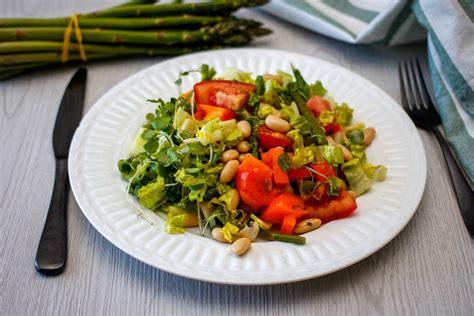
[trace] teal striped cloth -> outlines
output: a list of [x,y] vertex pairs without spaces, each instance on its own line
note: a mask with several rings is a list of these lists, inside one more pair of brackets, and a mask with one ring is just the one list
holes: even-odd
[[442,121],[445,134],[458,161],[463,167],[472,188],[474,181],[474,15],[474,0],[453,0],[437,1],[429,0],[407,1],[381,0],[274,0],[263,8],[267,12],[311,30],[348,43],[359,44],[394,45],[427,39],[430,70],[436,102]]

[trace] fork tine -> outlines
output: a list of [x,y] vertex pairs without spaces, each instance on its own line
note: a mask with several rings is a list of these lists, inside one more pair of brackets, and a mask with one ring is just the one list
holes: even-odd
[[414,67],[411,59],[406,63],[407,65],[407,71],[410,83],[412,94],[413,107],[417,109],[423,109],[423,102],[420,96],[420,90],[418,86]]
[[427,109],[428,109],[433,106],[433,102],[432,102],[426,86],[424,78],[422,73],[420,64],[418,58],[414,59],[415,67],[415,72],[418,83],[421,96],[423,103]]
[[407,75],[405,62],[400,62],[399,65],[399,77],[401,89],[402,103],[403,107],[407,110],[411,110],[411,92],[409,88],[409,84]]

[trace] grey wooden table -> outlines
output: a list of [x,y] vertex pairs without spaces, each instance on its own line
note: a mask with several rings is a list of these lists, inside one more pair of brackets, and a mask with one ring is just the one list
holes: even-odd
[[[45,277],[38,274],[33,267],[34,256],[52,191],[54,166],[51,138],[56,112],[64,89],[73,72],[72,67],[34,74],[0,83],[0,209],[0,314],[24,315],[37,314],[59,314],[63,315],[92,314],[222,315],[239,314],[265,315],[364,314],[441,314],[474,315],[474,244],[463,225],[440,149],[432,135],[420,130],[428,159],[428,176],[425,194],[415,215],[400,235],[374,255],[344,270],[316,279],[284,285],[251,287],[219,285],[185,279],[148,266],[125,254],[100,235],[88,222],[71,196],[68,210],[69,238],[68,267],[61,276]],[[426,62],[426,47],[423,43],[393,48],[352,46],[317,35],[259,12],[243,11],[241,15],[259,18],[275,31],[273,35],[252,45],[299,52],[318,57],[350,69],[374,82],[396,100],[400,100],[396,63],[402,58],[417,56]],[[161,58],[138,58],[90,65],[85,110],[89,110],[98,98],[117,83],[140,70],[161,61]],[[4,17],[61,15],[90,10],[109,4],[114,1],[16,0],[1,0],[0,15]]]

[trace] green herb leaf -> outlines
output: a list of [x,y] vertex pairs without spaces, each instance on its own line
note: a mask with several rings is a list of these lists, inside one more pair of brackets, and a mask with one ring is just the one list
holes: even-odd
[[347,135],[348,140],[353,144],[357,145],[361,145],[363,142],[364,138],[364,134],[362,130],[360,129],[353,129],[348,132]]
[[339,196],[340,192],[339,181],[338,183],[338,178],[334,177],[328,177],[328,182],[329,186],[326,193],[327,193],[328,196]]
[[159,142],[157,138],[153,138],[151,139],[145,143],[143,147],[144,147],[145,151],[149,153],[155,153],[159,146]]
[[205,64],[204,63],[201,67],[200,72],[201,70],[201,81],[210,80],[215,76],[216,72],[214,68],[213,67],[209,67],[209,65]]
[[265,83],[262,76],[260,75],[256,77],[255,83],[256,89],[255,93],[257,96],[261,96],[264,94],[265,90]]
[[289,171],[291,168],[291,161],[289,155],[285,152],[284,152],[279,156],[277,161],[282,170],[285,172]]
[[315,96],[315,95],[323,97],[326,95],[327,91],[323,86],[321,82],[321,81],[318,80],[318,81],[310,86],[309,95],[309,97]]

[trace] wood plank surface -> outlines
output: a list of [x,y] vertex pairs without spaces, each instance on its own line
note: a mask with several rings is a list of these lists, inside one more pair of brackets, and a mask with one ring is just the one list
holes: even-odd
[[[0,84],[0,267],[0,315],[70,315],[117,314],[194,315],[345,315],[350,314],[373,315],[474,315],[474,244],[463,224],[440,148],[431,134],[420,131],[428,160],[428,176],[425,194],[415,215],[400,235],[372,256],[344,270],[312,280],[275,286],[228,286],[190,280],[155,269],[125,254],[100,235],[85,219],[71,194],[68,212],[69,232],[69,255],[67,270],[59,277],[43,277],[34,270],[33,261],[51,195],[54,176],[54,162],[51,139],[57,109],[66,85],[75,68],[68,67],[20,77]],[[252,46],[299,52],[324,59],[352,70],[375,83],[396,100],[400,100],[397,67],[398,60],[418,56],[426,65],[426,48],[424,43],[391,48],[348,45],[310,32],[258,11],[242,11],[241,16],[258,18],[276,32]],[[158,58],[135,58],[90,64],[85,111],[89,110],[98,98],[123,79],[164,59]],[[0,16],[5,17],[66,15],[105,7],[115,1],[17,0],[1,0]]]

